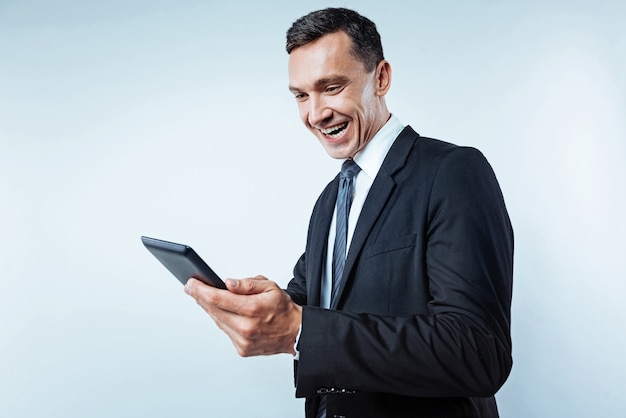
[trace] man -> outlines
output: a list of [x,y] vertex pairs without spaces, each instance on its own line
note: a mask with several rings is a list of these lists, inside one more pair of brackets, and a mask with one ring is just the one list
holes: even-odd
[[294,276],[285,292],[264,277],[227,281],[228,291],[215,289],[191,279],[184,289],[211,315],[219,327],[227,333],[241,356],[281,353],[296,354],[296,397],[306,397],[306,417],[498,417],[494,394],[505,381],[511,369],[510,310],[512,279],[513,239],[509,219],[496,178],[484,157],[475,149],[461,147],[419,136],[411,127],[404,127],[388,110],[384,99],[391,85],[391,65],[384,59],[379,34],[371,21],[350,10],[333,8],[313,12],[297,20],[286,34],[289,58],[289,87],[298,104],[301,119],[331,157],[347,161],[350,173],[336,177],[323,191],[313,209],[305,252],[294,268]]

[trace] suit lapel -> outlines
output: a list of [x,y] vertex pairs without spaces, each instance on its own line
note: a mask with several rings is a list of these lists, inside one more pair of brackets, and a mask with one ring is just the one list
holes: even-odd
[[408,125],[400,134],[389,151],[371,187],[358,220],[346,260],[341,283],[336,296],[332,302],[331,309],[336,309],[342,297],[345,287],[351,279],[351,272],[369,234],[384,208],[396,185],[394,178],[395,173],[403,167],[409,154],[419,135]]
[[320,298],[321,280],[326,259],[327,249],[328,235],[336,201],[339,175],[337,175],[335,179],[331,182],[322,194],[316,208],[316,212],[313,216],[309,234],[310,249],[307,253],[307,304],[314,306],[320,306]]

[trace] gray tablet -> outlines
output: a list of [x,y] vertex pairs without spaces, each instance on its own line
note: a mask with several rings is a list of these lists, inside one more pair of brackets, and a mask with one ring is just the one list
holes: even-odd
[[211,286],[223,289],[227,289],[224,283],[217,275],[200,257],[192,248],[186,245],[166,241],[148,237],[142,236],[141,239],[146,248],[183,284],[186,284],[189,278],[195,278]]

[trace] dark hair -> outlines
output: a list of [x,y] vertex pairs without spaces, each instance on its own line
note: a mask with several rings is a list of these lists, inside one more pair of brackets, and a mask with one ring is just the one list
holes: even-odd
[[384,59],[382,46],[379,34],[374,23],[367,18],[352,10],[344,8],[327,8],[322,10],[314,11],[300,18],[294,22],[287,32],[286,50],[289,55],[295,49],[314,41],[328,34],[343,31],[351,38],[353,44],[352,53],[355,58],[363,63],[366,71],[370,72],[374,70],[380,61]]

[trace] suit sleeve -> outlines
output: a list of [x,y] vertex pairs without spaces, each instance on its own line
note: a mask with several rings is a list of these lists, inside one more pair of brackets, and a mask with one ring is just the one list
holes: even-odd
[[295,303],[301,306],[306,305],[307,301],[306,276],[305,269],[306,271],[306,254],[303,254],[298,261],[294,269],[294,278],[290,282],[286,290],[292,299]]
[[468,148],[456,148],[441,160],[432,177],[423,234],[424,245],[423,268],[427,275],[429,292],[426,313],[410,316],[388,316],[327,310],[306,305],[303,310],[303,323],[299,346],[300,358],[296,380],[296,396],[315,396],[320,388],[334,388],[370,392],[383,392],[416,397],[484,397],[493,395],[505,381],[511,369],[510,312],[513,260],[513,239],[511,227],[500,189],[492,169],[479,151]]

